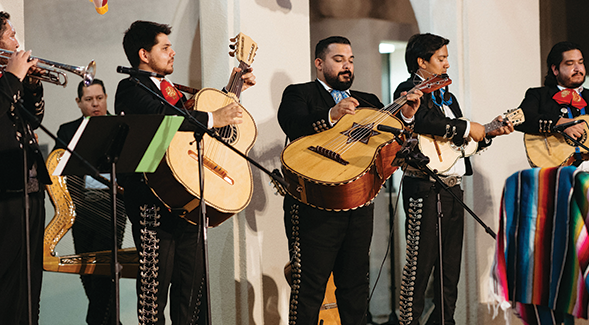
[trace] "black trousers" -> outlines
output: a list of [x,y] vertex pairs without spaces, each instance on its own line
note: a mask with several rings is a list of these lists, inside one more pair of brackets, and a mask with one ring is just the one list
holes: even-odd
[[[437,192],[433,182],[424,179],[405,177],[403,185],[403,198],[406,217],[406,238],[407,242],[406,263],[402,276],[400,304],[400,318],[401,324],[417,324],[424,307],[424,296],[428,281],[433,269],[434,273],[434,303],[436,307],[430,318],[434,323],[441,324],[440,306],[439,255],[438,251],[437,208]],[[464,227],[464,210],[446,190],[440,189],[441,204],[443,216],[441,225],[442,233],[442,249],[444,296],[444,324],[455,324],[454,314],[458,291],[457,286],[459,281]],[[459,185],[450,188],[459,198],[463,198],[463,192]]]
[[207,312],[205,297],[203,247],[202,236],[199,235],[199,227],[189,223],[168,211],[164,205],[155,197],[147,186],[140,182],[126,182],[125,187],[125,205],[128,216],[132,224],[132,230],[136,246],[140,254],[140,268],[137,280],[138,308],[139,324],[165,324],[164,310],[167,303],[168,291],[170,295],[170,317],[173,324],[206,324]]
[[[24,212],[23,197],[22,193],[0,195],[0,255],[2,259],[0,266],[0,319],[2,324],[28,324],[26,255],[25,251]],[[41,290],[43,266],[43,239],[45,220],[44,191],[29,194],[30,214],[30,229],[32,316],[32,324],[38,324],[40,295]]]
[[373,230],[373,205],[345,212],[331,212],[319,210],[299,202],[287,195],[284,200],[285,228],[289,243],[292,269],[292,281],[290,301],[290,324],[316,325],[329,276],[333,272],[336,289],[336,298],[342,325],[357,325],[366,324],[369,286],[369,251]]

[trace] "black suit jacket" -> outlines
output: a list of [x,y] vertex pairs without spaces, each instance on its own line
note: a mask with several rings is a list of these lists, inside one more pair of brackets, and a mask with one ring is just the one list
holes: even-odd
[[[0,78],[0,189],[18,190],[24,188],[23,175],[23,155],[20,142],[24,136],[26,146],[29,169],[36,163],[37,167],[37,178],[43,185],[51,183],[41,151],[32,131],[38,128],[44,116],[43,88],[41,84],[32,90],[24,86],[16,76],[6,71]],[[16,102],[23,99],[25,109],[37,118],[35,120],[26,116],[24,112],[20,113],[27,127],[23,129],[22,122],[17,113]]]
[[[167,105],[137,84],[129,78],[120,81],[117,88],[115,98],[115,111],[117,115],[123,112],[127,115],[132,114],[153,114],[176,115],[180,115],[177,111]],[[159,95],[163,96],[160,90],[150,78],[145,76],[137,76],[140,82]],[[200,122],[206,126],[208,122],[208,114],[204,112],[190,111],[190,114],[196,118]],[[185,120],[179,130],[190,131],[197,129]],[[182,94],[182,98],[176,103],[175,107],[182,107],[182,103],[186,102],[186,97]]]
[[[433,103],[432,94],[426,94],[422,97],[420,106],[415,115],[414,131],[419,134],[426,134],[440,136],[445,136],[450,139],[456,144],[461,145],[464,141],[464,137],[467,125],[466,121],[460,119],[463,115],[456,97],[450,93],[452,102],[449,106],[456,118],[452,118],[446,117],[444,112],[437,106]],[[393,97],[398,98],[403,91],[408,91],[414,87],[416,83],[415,81],[422,80],[413,75],[398,86]],[[469,157],[464,159],[466,170],[465,175],[472,175],[472,168]],[[492,140],[487,139],[479,142],[478,151],[490,145]]]
[[[330,128],[328,112],[336,104],[331,95],[318,80],[310,82],[290,85],[284,90],[281,103],[278,112],[278,120],[282,129],[291,141],[303,136],[314,134]],[[368,93],[356,91],[350,91],[352,97],[356,98],[360,103],[359,107],[371,107],[382,108],[383,105],[376,95]]]
[[[516,130],[526,133],[533,133],[550,132],[551,127],[555,126],[557,121],[562,117],[568,118],[567,105],[563,104],[558,104],[552,97],[559,92],[558,86],[545,86],[543,87],[531,88],[527,90],[524,98],[520,106],[525,116],[525,122],[515,127]],[[581,95],[585,100],[589,102],[589,90],[583,89]],[[573,117],[580,116],[580,111],[572,106]]]

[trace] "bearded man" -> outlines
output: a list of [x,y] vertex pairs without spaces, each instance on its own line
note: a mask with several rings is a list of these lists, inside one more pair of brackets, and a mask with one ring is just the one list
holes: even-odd
[[[589,98],[589,91],[582,86],[585,80],[586,73],[583,55],[579,45],[567,41],[554,44],[546,60],[548,71],[544,83],[544,87],[532,88],[528,89],[520,106],[525,114],[525,122],[514,129],[526,133],[552,133],[556,125],[572,122],[575,117],[586,114],[586,108],[587,104],[585,98]],[[579,123],[563,129],[565,133],[574,138],[579,139],[583,134],[583,124]]]
[[[342,324],[366,324],[366,319],[369,285],[368,279],[369,265],[369,250],[373,228],[373,215],[374,205],[370,203],[357,209],[346,211],[325,211],[300,202],[290,195],[286,195],[283,206],[286,232],[289,242],[292,276],[289,324],[317,324],[327,282],[333,271],[338,309]],[[317,77],[315,81],[299,84],[290,85],[284,90],[282,99],[278,112],[278,120],[283,131],[291,141],[301,137],[311,135],[329,129],[346,114],[354,114],[358,105],[380,108],[384,107],[376,95],[368,93],[350,90],[354,77],[354,57],[350,42],[346,37],[333,36],[320,41],[316,46],[314,63]],[[407,124],[412,123],[415,111],[419,107],[421,92],[417,91],[407,96],[408,101],[396,115]]]

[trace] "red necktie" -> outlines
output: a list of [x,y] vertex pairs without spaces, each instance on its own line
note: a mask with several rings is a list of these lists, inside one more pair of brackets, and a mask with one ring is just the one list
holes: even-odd
[[586,102],[575,90],[569,89],[564,89],[559,92],[552,97],[558,103],[572,106],[578,109],[581,109],[587,106]]
[[170,104],[175,105],[181,97],[178,90],[174,87],[166,80],[162,80],[162,81],[160,85],[161,91],[164,97]]

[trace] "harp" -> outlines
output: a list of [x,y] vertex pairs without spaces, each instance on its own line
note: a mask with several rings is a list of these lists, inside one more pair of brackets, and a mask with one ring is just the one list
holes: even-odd
[[[110,218],[110,205],[101,203],[96,199],[93,203],[85,202],[84,197],[79,195],[73,190],[83,186],[77,186],[84,178],[74,177],[54,176],[52,175],[60,159],[65,151],[64,149],[57,149],[49,154],[46,164],[53,184],[45,187],[55,210],[55,215],[45,228],[43,254],[43,267],[45,271],[81,274],[111,275],[111,254],[110,250],[60,256],[56,254],[56,247],[59,242],[72,227],[76,219],[76,209],[82,209],[84,204],[89,204],[95,215],[103,218],[102,222]],[[135,247],[131,248],[123,248],[118,250],[118,261],[122,265],[121,276],[125,278],[135,278],[138,270],[138,256]],[[117,211],[117,218],[118,226],[124,227],[125,216],[121,198],[117,198],[117,207],[121,207],[121,211]],[[95,191],[93,195],[107,195],[105,191]],[[120,224],[121,214],[122,213],[123,225]],[[121,236],[118,241],[121,242]]]

